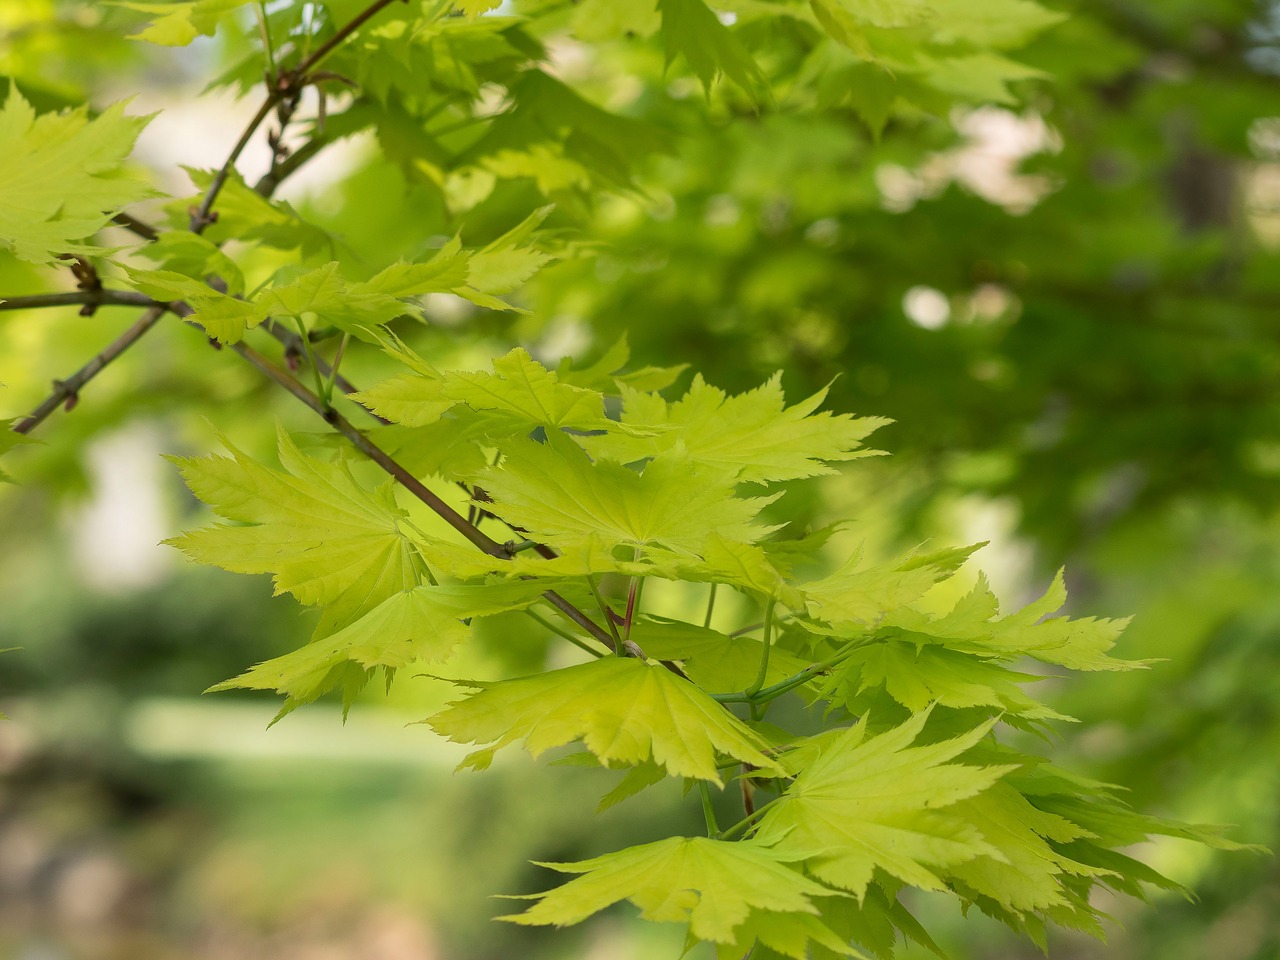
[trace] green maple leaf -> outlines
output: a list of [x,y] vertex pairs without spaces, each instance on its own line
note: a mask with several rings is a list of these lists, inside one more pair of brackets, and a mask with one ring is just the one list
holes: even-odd
[[962,548],[950,548],[930,553],[914,553],[879,563],[863,564],[860,553],[855,553],[840,569],[825,578],[802,585],[799,590],[809,599],[812,616],[829,623],[877,624],[888,612],[905,607],[918,600],[932,587],[955,572],[984,542]]
[[[848,897],[830,898],[820,902],[824,922],[840,935],[865,946],[880,960],[893,960],[898,932],[944,960],[948,958],[920,923],[897,899],[898,884],[886,879],[886,883],[875,882],[869,885],[861,902]],[[812,953],[811,960],[831,960],[831,954],[819,946]]]
[[877,868],[921,889],[940,890],[946,887],[938,872],[980,856],[1002,856],[968,820],[945,809],[985,790],[1015,766],[976,767],[945,763],[977,744],[990,730],[994,720],[951,740],[911,747],[931,713],[925,710],[897,727],[873,737],[867,737],[865,719],[828,743],[761,820],[756,839],[786,852],[804,854],[808,871],[821,880],[862,897]]
[[212,36],[220,23],[226,21],[228,13],[246,4],[250,0],[192,0],[188,2],[138,2],[117,0],[112,5],[154,15],[154,21],[141,31],[129,38],[167,46],[186,46],[199,35]]
[[481,15],[502,5],[502,0],[457,0],[455,6],[467,16],[472,17]]
[[0,244],[19,258],[37,264],[53,263],[63,254],[95,255],[106,249],[87,241],[127,204],[159,194],[149,185],[124,175],[123,165],[137,137],[151,118],[125,116],[125,103],[116,103],[91,120],[86,106],[63,114],[37,114],[11,82],[7,99],[0,113],[0,142],[6,146],[0,157]]
[[944,648],[902,640],[880,639],[854,651],[839,667],[838,682],[845,685],[843,701],[851,706],[860,694],[882,687],[895,700],[913,712],[923,710],[931,703],[956,709],[984,706],[996,707],[1010,716],[1032,721],[1071,720],[1023,693],[1018,684],[1046,679],[1040,676],[1013,671],[995,662]]
[[547,750],[579,739],[606,766],[636,764],[650,760],[666,768],[671,775],[721,782],[716,763],[717,752],[754,766],[776,771],[777,765],[760,751],[765,742],[697,687],[660,666],[630,658],[610,657],[534,676],[500,682],[475,684],[478,691],[427,720],[435,731],[457,742],[493,744],[469,756],[463,765],[486,767],[496,750],[520,740],[534,757]]
[[400,298],[439,292],[452,292],[467,285],[472,253],[462,248],[460,237],[454,237],[445,244],[428,260],[417,263],[398,262],[387,267],[363,284],[358,286],[358,290]]
[[996,53],[983,52],[964,56],[940,58],[930,63],[922,76],[924,82],[945,94],[962,100],[1003,104],[1013,104],[1018,101],[1009,88],[1009,84],[1020,80],[1046,77],[1045,72],[1023,65]]
[[627,462],[683,446],[692,460],[714,466],[745,481],[763,483],[835,473],[827,462],[846,461],[876,453],[862,448],[860,441],[889,420],[814,412],[826,397],[825,389],[790,407],[786,406],[779,373],[757,389],[731,397],[697,377],[683,398],[671,404],[656,394],[624,389],[623,424],[655,434],[651,437],[618,433],[585,441],[594,453]]
[[526,434],[532,426],[555,428],[601,429],[609,423],[604,416],[603,399],[599,393],[559,382],[557,375],[533,360],[525,350],[518,348],[493,361],[493,374],[481,372],[457,372],[446,375],[444,391],[455,401],[478,411],[501,414],[515,419]]
[[[470,259],[468,281],[470,287],[486,296],[508,294],[523,284],[547,263],[554,259],[552,255],[527,243],[535,234],[536,229],[554,209],[551,204],[536,210],[517,226],[474,253]],[[498,309],[510,309],[505,303]]]
[[383,327],[393,320],[410,312],[410,308],[393,296],[370,289],[367,284],[348,283],[340,276],[338,262],[332,262],[303,274],[290,282],[273,286],[261,292],[255,299],[257,308],[264,314],[297,318],[307,322],[320,322],[333,325],[367,342],[382,344],[384,339]]
[[758,910],[751,913],[737,931],[735,942],[727,944],[718,944],[716,948],[716,960],[740,960],[745,957],[768,960],[779,955],[801,960],[811,960],[820,948],[836,955],[866,960],[865,955],[854,949],[820,919],[803,913],[782,913],[764,910]]
[[979,895],[990,898],[1006,910],[1016,914],[1070,906],[1069,892],[1063,885],[1062,875],[1092,877],[1106,874],[1105,870],[1076,862],[1056,849],[1054,845],[1077,840],[1088,833],[1067,819],[1036,809],[1013,787],[1000,782],[979,795],[960,801],[952,810],[975,825],[989,843],[999,851],[999,856],[981,856],[951,867],[951,875]]
[[699,466],[679,446],[654,457],[640,472],[608,459],[592,462],[578,444],[559,431],[551,431],[545,444],[521,439],[505,446],[502,466],[483,473],[476,480],[494,499],[486,508],[509,523],[529,531],[531,537],[555,547],[568,549],[596,534],[621,545],[643,548],[653,545],[693,555],[714,532],[737,541],[755,541],[769,531],[751,522],[768,498],[742,499],[732,496],[732,486],[720,473]]
[[597,180],[628,190],[636,164],[645,157],[671,149],[670,135],[655,127],[606,111],[583,99],[576,91],[543,71],[530,68],[505,84],[515,106],[495,119],[484,136],[467,151],[464,159],[505,178],[532,177],[546,193],[585,187]]
[[552,428],[602,429],[611,423],[604,417],[603,398],[598,392],[558,382],[558,375],[539,364],[521,347],[493,360],[493,373],[452,371],[445,373],[430,371],[396,378],[352,396],[381,416],[411,427],[431,424],[458,404],[482,414],[482,421],[499,436],[524,435],[537,426]]
[[456,401],[445,394],[445,380],[438,374],[429,375],[418,373],[395,377],[350,395],[351,399],[365,406],[379,417],[410,428],[427,426],[437,423],[441,417],[456,405]]
[[1043,596],[1020,611],[1003,618],[996,617],[997,603],[983,576],[972,590],[944,617],[932,619],[912,609],[900,609],[885,619],[885,625],[899,628],[913,639],[941,644],[949,649],[980,657],[1009,659],[1027,655],[1044,662],[1084,671],[1110,670],[1115,671],[1139,668],[1152,662],[1119,660],[1107,654],[1130,621],[1093,618],[1044,617],[1059,610],[1068,599],[1061,569]]
[[402,315],[422,317],[421,308],[402,299],[434,293],[453,293],[488,309],[507,310],[517,309],[499,297],[521,284],[553,257],[524,243],[549,212],[549,206],[534,213],[522,223],[480,251],[463,250],[460,239],[455,237],[424,263],[395,263],[364,282],[346,281],[340,274],[340,263],[331,262],[262,291],[253,299],[261,312],[305,319],[318,318],[366,341],[385,346],[389,340],[384,326]]
[[525,925],[573,925],[625,898],[640,907],[642,918],[656,922],[688,922],[691,937],[727,945],[741,941],[737,931],[754,912],[767,911],[770,915],[795,913],[816,916],[819,911],[810,898],[831,895],[831,891],[787,865],[788,855],[751,842],[728,842],[705,838],[673,837],[575,863],[539,863],[547,868],[581,875],[553,890],[519,899],[538,899],[537,903],[524,913],[498,918]]
[[215,290],[204,279],[198,279],[170,270],[144,270],[123,266],[136,290],[162,302],[183,301],[193,310],[188,319],[201,325],[209,336],[223,343],[232,343],[241,340],[247,330],[259,325],[267,319],[267,311],[259,305]]
[[768,544],[759,545],[742,543],[730,540],[714,532],[706,540],[699,551],[699,557],[677,561],[671,568],[677,578],[700,582],[724,583],[764,597],[773,597],[795,610],[804,610],[804,595],[788,581],[767,551]]
[[662,17],[662,31],[668,67],[678,54],[683,56],[708,92],[715,79],[722,74],[755,99],[758,91],[768,91],[768,81],[750,54],[735,36],[702,0],[658,0],[658,9]]
[[816,19],[833,39],[865,59],[876,59],[874,47],[866,28],[895,29],[914,26],[929,21],[935,14],[930,6],[917,0],[809,0]]
[[629,35],[648,37],[655,33],[660,25],[659,15],[654,5],[647,2],[620,2],[616,0],[585,0],[575,6],[571,22],[574,35],[583,42],[595,44]]
[[289,697],[286,709],[315,699],[340,681],[340,667],[351,661],[367,669],[380,666],[394,670],[416,661],[445,661],[470,632],[469,619],[530,606],[555,584],[524,582],[465,585],[423,585],[394,594],[337,632],[317,639],[298,650],[256,665],[242,675],[210,687],[210,691],[241,688],[275,690]]
[[291,592],[303,604],[326,606],[316,636],[344,626],[399,592],[418,586],[421,580],[416,539],[405,527],[407,516],[395,503],[392,480],[371,491],[358,484],[343,464],[327,464],[304,456],[281,428],[279,432],[279,453],[284,472],[267,468],[223,440],[233,457],[173,458],[192,492],[233,525],[220,524],[167,540],[195,560],[240,573],[273,573],[277,593]]

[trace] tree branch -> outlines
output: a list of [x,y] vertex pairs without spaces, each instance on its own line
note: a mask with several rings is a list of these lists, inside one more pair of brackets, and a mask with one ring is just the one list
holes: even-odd
[[70,305],[82,305],[147,307],[164,306],[145,294],[132,291],[115,291],[102,289],[95,291],[76,291],[28,296],[8,297],[0,301],[0,311],[6,311]]
[[341,28],[327,41],[313,52],[294,72],[298,77],[302,77],[316,66],[338,46],[346,40],[368,20],[396,0],[377,0]]
[[192,213],[189,229],[199,235],[213,220],[213,207],[237,160],[257,130],[275,108],[282,103],[294,102],[309,81],[308,74],[312,69],[372,17],[396,0],[376,0],[336,32],[333,36],[295,68],[280,74],[256,113],[246,126],[226,160],[213,179],[198,209]]
[[[276,366],[252,348],[242,342],[230,345],[233,350],[315,412],[471,543],[490,556],[510,560],[514,552],[511,546],[493,540],[469,522],[384,451],[370,440],[339,413],[286,371]],[[611,636],[586,614],[555,591],[548,590],[542,596],[595,639],[616,652],[616,646]],[[183,304],[173,304],[176,312],[183,313]]]
[[[297,379],[242,342],[231,345],[233,350],[331,424],[335,429],[476,547],[491,556],[510,560],[514,553],[513,545],[499,543],[480,531]],[[161,304],[139,293],[98,290],[17,298],[0,303],[0,310],[74,304],[147,305],[148,309],[133,326],[67,380],[57,381],[54,393],[14,430],[26,434],[62,404],[73,405],[82,386],[150,329],[168,309],[186,319],[194,312],[184,303]],[[192,213],[190,231],[199,235],[212,222],[211,211],[241,152],[275,106],[296,96],[311,69],[371,17],[395,0],[377,0],[342,28],[293,71],[281,76],[241,135],[207,191],[199,209]],[[286,178],[327,145],[327,140],[317,139],[284,161],[273,160],[271,170],[255,184],[255,191],[266,198]],[[549,590],[542,596],[598,642],[617,652],[615,639],[591,618],[555,591]],[[113,221],[149,241],[158,238],[160,231],[138,218],[121,212]],[[297,349],[300,338],[269,322],[265,328],[288,349]],[[339,375],[334,381],[347,393],[355,392],[355,387]],[[331,372],[322,359],[313,361],[326,377]],[[542,555],[555,554],[540,543],[536,547]],[[672,663],[668,667],[680,672]]]
[[112,219],[115,224],[124,228],[149,241],[153,241],[159,238],[159,231],[150,225],[128,213],[119,212]]
[[98,373],[154,326],[168,309],[166,305],[157,304],[148,308],[136,322],[81,368],[65,380],[54,381],[55,391],[27,417],[13,428],[18,433],[27,434],[46,419],[60,406],[64,406],[69,410],[75,405],[80,389]]

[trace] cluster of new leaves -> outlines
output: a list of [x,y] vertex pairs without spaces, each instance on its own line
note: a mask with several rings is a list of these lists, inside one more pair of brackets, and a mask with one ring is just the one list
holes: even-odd
[[[374,487],[343,454],[318,460],[280,432],[278,469],[242,453],[176,460],[191,489],[224,521],[171,541],[195,560],[243,573],[273,575],[277,590],[320,610],[312,642],[218,686],[279,691],[288,710],[340,687],[347,706],[375,671],[445,661],[489,618],[518,619],[577,646],[583,662],[528,676],[462,684],[465,694],[426,722],[447,738],[478,747],[465,763],[483,768],[502,747],[521,742],[532,755],[580,741],[583,762],[627,771],[603,802],[616,803],[670,776],[699,789],[708,813],[708,838],[672,837],[557,869],[580,874],[510,920],[567,925],[627,898],[650,920],[688,922],[690,940],[713,942],[721,958],[891,955],[898,935],[933,944],[898,899],[904,888],[947,892],[1043,942],[1047,923],[1101,933],[1091,893],[1100,884],[1128,894],[1172,883],[1120,850],[1157,833],[1223,844],[1213,833],[1134,814],[1105,785],[1077,779],[996,738],[1003,725],[1034,732],[1060,716],[1028,693],[1028,662],[1085,672],[1141,667],[1109,656],[1123,623],[1054,616],[1067,598],[1060,577],[1039,602],[1003,618],[984,580],[940,615],[935,598],[953,587],[974,547],[831,560],[836,527],[788,540],[769,512],[788,483],[835,472],[883,421],[819,411],[825,391],[788,407],[778,377],[733,397],[697,377],[678,400],[665,397],[680,368],[625,369],[624,343],[590,367],[548,369],[521,349],[494,360],[491,371],[446,370],[415,355],[392,325],[423,314],[419,297],[446,293],[490,310],[554,256],[535,235],[545,208],[481,248],[463,248],[460,232],[367,275],[345,264],[343,241],[267,195],[289,161],[278,130],[266,186],[251,188],[230,169],[190,172],[199,193],[171,204],[169,224],[137,252],[155,266],[111,260],[137,292],[190,318],[216,340],[238,346],[271,319],[296,324],[302,347],[333,332],[365,342],[400,364],[403,373],[351,396],[386,423],[361,434],[339,415],[317,369],[315,408],[418,497],[411,505],[391,480]],[[259,5],[273,87],[263,108],[287,126],[306,86],[355,85],[308,121],[308,150],[372,126],[386,155],[437,190],[451,214],[475,208],[502,180],[532,185],[534,194],[579,201],[601,186],[629,187],[643,158],[668,146],[664,135],[593,104],[557,75],[548,39],[659,35],[665,65],[683,60],[708,89],[719,75],[757,99],[780,82],[820,104],[849,102],[876,128],[894,111],[1008,97],[1007,82],[1030,73],[1002,55],[1058,19],[1028,0],[813,0],[809,3],[682,0],[529,4],[521,16],[492,16],[493,3],[335,3]],[[12,147],[0,200],[0,241],[31,262],[109,252],[92,238],[116,210],[149,192],[120,171],[142,122],[115,106],[92,121],[83,112],[39,117],[13,92],[0,119]],[[239,0],[121,4],[153,18],[142,38],[179,45],[228,23],[248,29]],[[743,797],[744,819],[720,830],[709,794],[732,779]],[[810,705],[811,732],[766,722],[771,704],[790,695]],[[655,614],[652,598],[678,586],[708,599],[679,618]],[[467,497],[468,518],[420,483],[435,476]],[[260,276],[247,256],[259,246],[293,263]],[[260,50],[223,80],[230,84],[262,76]],[[301,73],[316,50],[327,52],[324,72]],[[384,12],[351,39],[363,15]]]
[[[952,893],[1043,943],[1047,922],[1101,933],[1090,892],[1097,884],[1140,895],[1140,883],[1172,884],[1117,849],[1158,832],[1218,842],[1212,835],[1128,811],[1107,786],[1073,778],[1039,758],[996,741],[999,722],[1035,730],[1058,715],[1028,694],[1024,660],[1077,670],[1120,670],[1140,666],[1108,655],[1124,623],[1052,616],[1066,599],[1060,577],[1040,601],[1003,618],[983,580],[944,613],[930,612],[929,594],[953,579],[974,548],[921,552],[875,563],[856,554],[821,576],[795,574],[797,556],[818,554],[829,531],[807,541],[784,540],[761,516],[782,482],[832,471],[830,464],[867,454],[860,441],[880,422],[816,411],[821,395],[787,407],[776,378],[747,394],[729,397],[699,379],[674,403],[646,386],[667,382],[675,372],[650,371],[604,384],[601,368],[548,370],[520,349],[494,361],[493,371],[440,371],[395,347],[416,369],[358,395],[393,424],[380,430],[408,453],[418,443],[433,444],[435,472],[463,480],[492,522],[503,521],[526,549],[488,553],[413,525],[388,486],[366,491],[341,464],[309,459],[282,435],[282,473],[240,455],[180,461],[192,489],[230,522],[175,540],[191,557],[242,572],[273,573],[278,589],[324,610],[313,642],[220,686],[277,689],[296,705],[343,681],[357,688],[372,668],[444,660],[488,616],[520,609],[591,654],[575,665],[513,679],[462,684],[468,694],[427,721],[438,734],[480,747],[464,764],[483,768],[503,746],[521,742],[532,755],[580,741],[594,764],[630,771],[609,804],[670,776],[717,789],[732,775],[755,806],[742,823],[700,839],[675,837],[556,869],[581,874],[511,920],[531,924],[570,924],[625,898],[651,920],[688,922],[691,939],[715,942],[723,957],[740,957],[757,942],[760,956],[890,955],[897,932],[930,943],[897,900],[903,887]],[[697,609],[686,620],[651,615],[643,599],[674,580],[732,593],[755,626],[722,624]],[[806,735],[764,722],[770,703],[793,692],[825,712],[827,729]],[[595,612],[604,642],[546,600],[553,592]]]
[[[601,188],[630,189],[646,158],[674,147],[671,133],[605,109],[566,81],[555,60],[567,42],[620,46],[647,63],[650,50],[657,55],[657,70],[692,72],[709,93],[721,76],[750,104],[766,103],[780,89],[797,103],[851,108],[877,132],[893,115],[943,114],[956,103],[1012,100],[1008,84],[1040,74],[1007,56],[1062,18],[1031,0],[909,0],[786,0],[764,3],[753,0],[550,0],[517,1],[507,10],[489,2],[427,3],[392,4],[352,42],[332,51],[320,89],[325,97],[340,91],[338,77],[354,83],[357,96],[340,100],[316,128],[317,135],[332,139],[371,129],[384,153],[412,180],[435,189],[448,209],[459,214],[484,201],[502,182],[531,183],[543,196],[576,206]],[[220,29],[252,38],[258,29],[249,17],[229,15],[246,4],[240,0],[202,0],[180,3],[128,3],[123,6],[153,15],[138,36],[157,43],[180,45]],[[319,46],[365,5],[349,0],[273,6],[266,18],[281,62]],[[244,58],[218,79],[246,90],[262,80],[262,53],[246,42]]]

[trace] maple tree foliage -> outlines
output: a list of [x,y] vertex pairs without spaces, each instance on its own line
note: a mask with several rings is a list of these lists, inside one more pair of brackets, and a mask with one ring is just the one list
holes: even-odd
[[[274,115],[276,156],[259,185],[241,178],[237,148],[221,168],[190,172],[196,192],[163,205],[153,226],[125,209],[160,192],[126,164],[145,119],[111,108],[38,113],[14,86],[0,115],[0,242],[14,257],[39,266],[73,257],[83,289],[65,303],[134,305],[183,317],[306,403],[343,442],[307,445],[280,429],[277,467],[242,452],[173,459],[190,489],[221,519],[169,541],[194,561],[273,578],[276,590],[320,611],[312,642],[217,685],[282,693],[283,713],[339,689],[347,709],[372,676],[449,660],[490,617],[568,642],[580,662],[524,676],[458,683],[457,699],[425,722],[445,738],[478,746],[463,764],[483,769],[498,750],[519,742],[532,754],[581,743],[577,763],[627,771],[601,803],[642,802],[645,789],[674,777],[703,799],[707,837],[672,837],[552,868],[577,875],[506,920],[532,925],[571,925],[625,898],[649,921],[687,923],[690,943],[711,942],[720,957],[891,956],[900,937],[935,946],[901,899],[909,888],[947,893],[1045,944],[1052,924],[1102,935],[1096,888],[1141,896],[1144,885],[1177,886],[1123,851],[1156,834],[1236,849],[1214,829],[1171,822],[1130,810],[1112,787],[1067,774],[1027,744],[1064,717],[1029,691],[1044,670],[1127,671],[1148,665],[1111,656],[1125,622],[1057,615],[1067,600],[1061,574],[1038,601],[1003,616],[984,578],[963,590],[971,548],[923,548],[886,560],[865,556],[831,529],[799,532],[777,521],[790,483],[856,467],[881,419],[823,410],[825,390],[788,406],[779,376],[734,395],[674,366],[631,369],[624,339],[587,367],[567,360],[552,368],[518,347],[479,369],[449,369],[419,355],[410,342],[427,296],[450,295],[487,311],[519,310],[519,288],[550,263],[583,255],[555,213],[587,208],[607,191],[634,190],[641,161],[672,149],[670,134],[599,106],[552,70],[548,39],[559,30],[586,44],[630,38],[740,111],[771,111],[782,93],[807,111],[851,110],[876,134],[891,116],[945,112],[958,103],[1007,102],[1034,70],[1017,62],[1017,49],[1063,17],[1028,0],[814,0],[810,3],[684,0],[517,3],[509,15],[497,3],[249,4],[235,0],[127,4],[139,41],[180,46],[223,30],[239,33],[248,53],[219,82],[253,91],[266,65],[268,85],[246,139]],[[388,158],[439,189],[454,229],[396,262],[368,264],[271,192],[298,164],[333,141],[369,129]],[[470,246],[469,211],[505,183],[529,195],[523,213],[488,242]],[[394,372],[357,390],[339,371],[343,358],[363,349]],[[783,697],[806,704],[818,733],[767,719]],[[743,819],[721,827],[713,814],[712,790],[740,793]],[[97,372],[87,366],[68,393],[0,439],[2,453]],[[703,597],[676,617],[653,601],[677,592]],[[99,237],[113,217],[141,236],[125,246]],[[295,117],[304,90],[334,107],[306,120]],[[295,153],[277,147],[290,123],[310,137]],[[283,365],[259,350],[283,345]],[[389,476],[371,483],[368,459]]]

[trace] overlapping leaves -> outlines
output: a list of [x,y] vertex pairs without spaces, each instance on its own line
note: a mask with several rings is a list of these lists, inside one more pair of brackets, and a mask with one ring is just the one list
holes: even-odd
[[991,722],[950,740],[913,746],[931,713],[924,710],[899,727],[868,737],[865,719],[831,742],[801,773],[760,822],[757,840],[804,860],[810,872],[820,880],[861,897],[878,869],[904,882],[928,890],[943,890],[945,870],[980,856],[1002,856],[968,820],[946,809],[958,802],[983,792],[1014,766],[975,767],[950,762],[990,733]]
[[[582,874],[512,919],[522,923],[572,924],[622,898],[632,898],[646,918],[689,921],[691,938],[714,942],[720,955],[861,956],[849,941],[882,947],[897,929],[927,944],[928,936],[891,896],[899,885],[961,892],[981,909],[1037,937],[1047,921],[1098,931],[1087,890],[1100,881],[1128,892],[1167,881],[1115,849],[1164,828],[1130,814],[1098,787],[1038,775],[1038,760],[995,745],[995,723],[1041,723],[1059,716],[1022,689],[1036,677],[1012,666],[1022,656],[1074,670],[1132,667],[1108,655],[1125,623],[1051,616],[1066,600],[1060,576],[1041,599],[1003,618],[984,579],[940,616],[926,597],[957,572],[977,547],[912,552],[889,560],[867,560],[860,551],[825,577],[797,579],[799,555],[821,550],[840,529],[832,526],[791,544],[769,542],[756,514],[768,499],[739,496],[743,480],[762,485],[826,472],[829,463],[857,456],[872,422],[814,413],[818,398],[787,408],[775,380],[748,394],[731,398],[699,381],[676,404],[618,382],[613,358],[577,374],[548,371],[520,349],[494,361],[493,372],[443,372],[395,346],[413,372],[359,396],[407,432],[445,428],[454,461],[476,464],[475,452],[496,445],[501,459],[468,475],[485,493],[484,510],[553,551],[522,551],[509,560],[416,533],[387,491],[365,492],[340,465],[310,461],[282,436],[283,473],[256,466],[241,454],[182,464],[193,489],[234,523],[180,538],[187,552],[235,570],[275,573],[278,588],[327,607],[314,643],[221,685],[273,689],[287,695],[286,709],[367,671],[446,658],[468,635],[470,619],[530,607],[549,589],[597,593],[600,574],[646,577],[724,585],[770,610],[773,630],[726,633],[685,620],[601,610],[605,628],[627,630],[631,650],[654,659],[615,655],[516,679],[462,684],[473,691],[426,721],[440,735],[479,747],[463,764],[483,769],[502,747],[521,742],[532,755],[579,741],[596,764],[630,771],[602,803],[613,804],[669,776],[720,784],[733,765],[777,789],[747,842],[673,839],[561,868]],[[722,702],[753,701],[753,710],[790,690],[865,715],[855,726],[806,739],[738,719]],[[610,379],[626,401],[621,420],[611,420],[601,387]],[[896,726],[872,728],[872,717],[907,716]],[[459,582],[426,582],[425,569]]]
[[191,532],[169,541],[193,559],[236,572],[273,574],[278,593],[291,593],[303,604],[324,606],[326,626],[341,626],[396,593],[417,586],[422,578],[416,562],[415,534],[406,525],[407,516],[395,501],[390,480],[372,491],[365,489],[342,463],[324,463],[305,456],[283,430],[279,430],[279,454],[284,472],[267,468],[224,440],[233,457],[173,458],[192,492],[230,522]]
[[[167,270],[128,270],[136,289],[163,301],[184,300],[193,310],[192,319],[219,341],[229,343],[242,339],[246,331],[272,317],[297,320],[311,327],[333,326],[364,341],[381,345],[388,342],[387,325],[401,316],[422,317],[421,305],[408,300],[434,293],[450,293],[489,309],[513,309],[497,295],[510,292],[552,257],[527,242],[548,211],[544,209],[479,251],[464,249],[456,236],[424,262],[392,264],[365,281],[346,281],[336,260],[310,270],[286,269],[278,273],[273,282],[246,299],[235,295],[241,291],[229,285],[226,293],[209,285],[205,278],[227,258],[213,248],[202,262],[188,240],[184,256],[168,256]],[[231,279],[234,284],[239,273],[232,263]],[[177,272],[183,267],[195,273]]]

